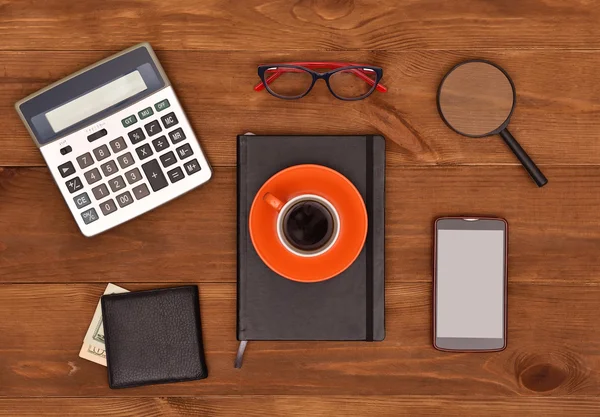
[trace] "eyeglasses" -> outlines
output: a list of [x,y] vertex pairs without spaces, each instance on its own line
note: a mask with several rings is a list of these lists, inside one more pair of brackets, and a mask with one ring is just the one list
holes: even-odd
[[[379,67],[349,63],[319,62],[294,62],[278,64],[260,65],[257,73],[262,81],[254,87],[255,92],[265,89],[275,97],[289,100],[302,98],[310,92],[317,80],[324,79],[331,93],[338,99],[349,101],[360,100],[369,96],[373,91],[386,92],[387,88],[379,83],[383,75],[383,69]],[[333,69],[327,72],[318,72],[314,69]]]

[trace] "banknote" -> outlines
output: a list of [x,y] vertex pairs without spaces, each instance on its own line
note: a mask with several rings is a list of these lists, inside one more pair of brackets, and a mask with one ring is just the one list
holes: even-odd
[[[84,342],[80,351],[80,357],[106,366],[104,335],[104,330],[102,322],[102,317],[101,304],[99,300],[92,320],[84,338]],[[103,294],[122,293],[129,291],[113,284],[109,283]]]

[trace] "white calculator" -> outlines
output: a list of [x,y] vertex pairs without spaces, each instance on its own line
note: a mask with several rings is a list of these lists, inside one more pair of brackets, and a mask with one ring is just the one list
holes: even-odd
[[41,90],[16,103],[16,109],[42,154],[82,233],[86,236],[96,235],[144,213],[203,184],[211,178],[212,172],[173,89],[150,45],[142,43],[92,65]]

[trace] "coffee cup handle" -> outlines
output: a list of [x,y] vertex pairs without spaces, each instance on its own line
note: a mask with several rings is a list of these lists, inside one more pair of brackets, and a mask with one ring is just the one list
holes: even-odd
[[285,203],[280,200],[272,194],[268,192],[263,196],[263,200],[278,212],[282,209]]

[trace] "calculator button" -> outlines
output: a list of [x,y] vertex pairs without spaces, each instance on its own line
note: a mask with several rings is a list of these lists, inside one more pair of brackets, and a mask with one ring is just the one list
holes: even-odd
[[148,188],[146,184],[142,184],[133,188],[132,191],[136,199],[139,200],[149,195],[150,193]]
[[116,199],[120,207],[122,208],[132,203],[133,202],[133,198],[128,190],[122,194],[116,197]]
[[176,144],[187,138],[183,132],[182,128],[178,128],[168,133],[170,134],[169,135],[173,144]]
[[102,165],[101,166],[102,171],[106,177],[107,177],[117,172],[118,170],[117,166],[114,160],[112,160]]
[[110,179],[108,182],[112,191],[115,192],[125,187],[125,182],[122,177],[123,176],[117,176],[117,177]]
[[173,164],[176,163],[176,158],[173,152],[169,152],[159,157],[162,163],[162,164],[165,168],[168,167]]
[[94,208],[91,208],[81,213],[81,215],[83,219],[85,224],[89,224],[97,220],[98,218],[97,212],[96,212]]
[[182,170],[178,167],[175,168],[167,172],[167,174],[169,177],[171,181],[171,183],[174,183],[184,178],[184,175]]
[[66,146],[60,149],[60,153],[63,155],[65,155],[71,152],[72,151],[72,147],[70,146]]
[[145,144],[135,149],[137,153],[137,154],[140,159],[141,160],[145,159],[153,154],[153,152],[149,144]]
[[124,175],[126,179],[129,184],[132,184],[142,179],[141,174],[138,168],[134,168],[126,173]]
[[84,177],[85,177],[88,184],[93,184],[100,180],[102,178],[100,173],[98,169],[94,168],[84,173]]
[[153,115],[154,113],[151,107],[148,107],[138,112],[138,117],[139,115],[140,119],[144,119]]
[[143,170],[152,188],[155,192],[167,186],[168,184],[166,179],[159,166],[158,161],[154,159],[142,165]]
[[102,145],[102,146],[93,150],[93,152],[98,162],[110,156],[110,153],[107,146],[106,145]]
[[132,154],[128,152],[128,153],[125,154],[118,157],[117,160],[121,168],[123,169],[133,164],[134,160]]
[[110,193],[106,185],[102,184],[91,189],[94,196],[97,200],[101,200],[105,198]]
[[146,131],[149,136],[152,136],[162,131],[162,129],[159,124],[157,120],[155,120],[145,125],[144,127]]
[[153,140],[152,143],[156,151],[156,152],[160,152],[170,146],[165,136],[162,136],[158,138]]
[[137,122],[137,117],[136,119],[135,115],[131,115],[126,118],[122,120],[122,126],[126,128]]
[[77,162],[81,169],[84,169],[94,163],[93,159],[90,153],[88,152],[76,158]]
[[92,142],[108,134],[106,129],[102,129],[88,136],[87,138],[89,142]]
[[196,172],[200,171],[201,168],[200,165],[196,159],[194,159],[184,164],[184,167],[188,175],[190,175]]
[[128,133],[128,135],[132,144],[134,145],[140,142],[145,139],[145,136],[141,128],[138,128]]
[[83,188],[83,185],[79,177],[76,177],[69,180],[65,183],[70,193],[73,193]]
[[73,198],[78,209],[82,208],[90,204],[91,202],[86,192],[85,192]]
[[169,99],[165,99],[155,104],[154,106],[157,111],[161,111],[166,109],[171,106],[168,100]]
[[110,146],[114,153],[118,153],[128,147],[127,146],[123,137],[119,137],[119,138],[113,140],[109,142]]
[[100,204],[100,207],[102,211],[105,216],[112,213],[117,210],[117,208],[115,203],[112,199],[108,199],[110,200],[105,201]]
[[176,149],[180,159],[182,160],[192,155],[194,153],[193,152],[190,145],[188,144],[184,144],[184,145]]
[[161,117],[161,119],[165,128],[168,128],[177,124],[179,122],[178,121],[173,111],[170,113]]
[[69,176],[75,173],[75,169],[72,163],[72,162],[69,161],[65,163],[58,166],[59,171],[62,177],[64,178]]

